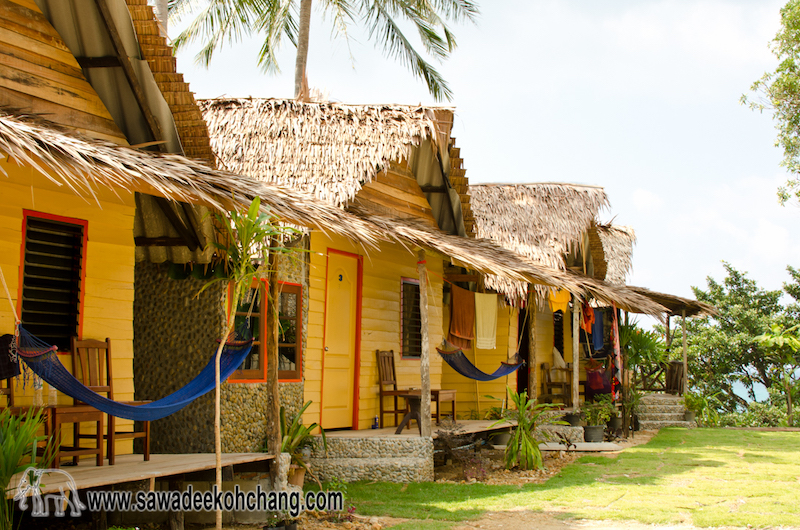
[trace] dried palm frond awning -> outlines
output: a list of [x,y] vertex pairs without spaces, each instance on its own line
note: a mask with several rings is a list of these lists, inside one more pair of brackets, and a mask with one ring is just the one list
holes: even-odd
[[378,173],[392,161],[400,161],[409,157],[412,149],[426,139],[431,139],[435,147],[446,149],[453,114],[451,109],[400,105],[349,105],[334,103],[306,103],[293,100],[271,99],[221,99],[199,100],[200,106],[206,120],[214,151],[226,169],[236,173],[307,191],[327,202],[342,207],[353,200],[364,184],[372,181]]
[[485,274],[491,275],[520,289],[515,295],[519,299],[525,299],[529,283],[544,286],[565,289],[584,299],[593,298],[608,303],[616,303],[618,307],[635,312],[648,314],[659,317],[666,312],[666,308],[646,297],[632,291],[623,286],[615,286],[569,271],[558,270],[527,259],[486,239],[465,238],[446,234],[419,221],[379,216],[355,209],[354,214],[377,226],[401,244],[410,244],[438,253],[451,259],[454,263]]
[[665,293],[655,292],[642,287],[627,286],[628,289],[638,294],[650,299],[667,308],[667,313],[673,316],[681,316],[684,310],[687,316],[715,316],[718,314],[716,308],[710,304]]
[[378,231],[367,223],[305,193],[226,172],[214,170],[199,162],[177,155],[151,153],[107,142],[82,137],[34,117],[22,118],[6,111],[0,111],[0,149],[18,163],[31,166],[59,186],[64,186],[80,196],[90,200],[95,198],[95,190],[104,187],[117,191],[141,192],[187,203],[200,204],[222,211],[249,205],[253,198],[259,196],[269,211],[283,221],[339,234],[364,244],[375,245],[380,238]]

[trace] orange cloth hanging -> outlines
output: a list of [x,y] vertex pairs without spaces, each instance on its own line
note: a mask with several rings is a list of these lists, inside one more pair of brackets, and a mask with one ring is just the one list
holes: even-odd
[[580,323],[581,328],[588,333],[591,333],[592,329],[591,328],[595,321],[595,317],[593,308],[587,303],[585,301],[582,305],[582,317]]
[[472,349],[472,341],[475,337],[474,333],[475,321],[475,302],[474,293],[453,285],[451,289],[451,320],[448,340],[453,344],[463,349]]

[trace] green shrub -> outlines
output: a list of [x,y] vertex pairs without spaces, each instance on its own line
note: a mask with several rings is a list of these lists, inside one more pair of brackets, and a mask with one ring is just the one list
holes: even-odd
[[788,425],[787,417],[785,408],[768,403],[756,402],[750,402],[747,409],[742,412],[737,412],[722,414],[719,422],[720,426],[727,427],[779,427]]

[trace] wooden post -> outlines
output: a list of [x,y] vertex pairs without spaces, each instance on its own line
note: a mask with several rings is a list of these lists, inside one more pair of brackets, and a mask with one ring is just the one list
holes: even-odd
[[528,295],[527,322],[529,334],[528,376],[528,395],[532,401],[538,397],[539,365],[537,358],[536,345],[536,294],[532,284],[528,284],[529,291]]
[[[280,294],[278,280],[278,252],[272,250],[269,254],[268,273],[268,283],[269,295],[265,301],[267,305],[267,321],[266,325],[267,333],[265,344],[267,368],[267,389],[271,399],[266,412],[267,422],[267,437],[269,449],[277,458],[280,454],[281,439],[280,426],[280,404],[278,382],[278,333],[279,329],[278,306]],[[278,484],[277,475],[280,466],[275,465],[270,467],[274,484]],[[273,248],[281,243],[274,237],[269,245]]]
[[431,404],[430,363],[430,349],[428,327],[428,306],[427,283],[426,254],[424,250],[419,250],[417,267],[419,278],[420,306],[421,332],[421,356],[420,360],[421,370],[421,405],[420,410],[421,426],[421,437],[431,437]]
[[573,410],[579,409],[579,367],[580,359],[579,350],[580,346],[579,341],[579,335],[580,303],[577,296],[573,294],[572,323],[572,331],[573,347],[572,360],[573,364],[572,387],[572,396]]
[[683,361],[683,388],[681,394],[686,392],[688,388],[688,361],[687,346],[686,315],[686,311],[685,307],[682,311],[682,339]]

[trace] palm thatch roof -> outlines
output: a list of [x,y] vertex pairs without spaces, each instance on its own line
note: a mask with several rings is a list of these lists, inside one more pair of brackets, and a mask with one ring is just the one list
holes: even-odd
[[610,224],[594,224],[589,232],[590,245],[592,252],[594,268],[594,276],[614,285],[624,285],[626,277],[632,268],[632,260],[633,246],[636,241],[635,233],[632,227],[614,225]]
[[264,207],[283,221],[333,232],[368,245],[375,245],[381,237],[377,230],[364,222],[326,203],[315,199],[308,194],[222,171],[214,170],[200,162],[177,155],[152,153],[76,135],[55,125],[36,118],[14,116],[12,112],[0,109],[0,150],[14,159],[17,163],[35,168],[58,186],[63,186],[88,200],[95,199],[95,190],[104,187],[114,190],[136,191],[173,200],[202,205],[222,211],[249,205],[254,197],[261,197]]
[[[531,261],[562,270],[566,268],[564,256],[581,243],[583,234],[589,227],[600,210],[610,204],[602,187],[559,183],[530,183],[526,184],[470,184],[471,203],[475,219],[476,237],[492,239],[500,245],[526,257]],[[506,278],[490,276],[485,278],[486,286],[506,295],[509,300],[519,299],[518,293],[526,291],[526,287]],[[540,300],[544,292],[539,288]]]
[[446,150],[452,119],[452,109],[396,105],[349,105],[334,103],[305,103],[294,100],[272,99],[214,99],[198,101],[208,126],[213,148],[221,164],[229,171],[308,191],[320,199],[341,207],[353,200],[364,184],[370,182],[391,161],[399,161],[410,157],[412,148],[431,138],[435,147]]
[[669,294],[652,291],[646,288],[629,286],[628,289],[634,292],[650,299],[667,308],[669,316],[681,316],[684,310],[687,316],[715,316],[718,314],[715,307],[706,303]]

